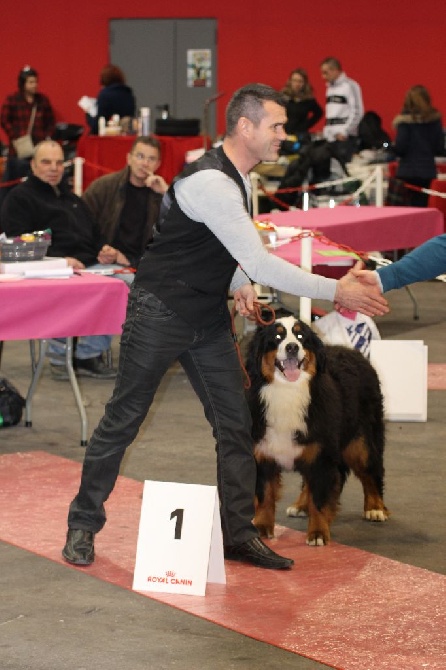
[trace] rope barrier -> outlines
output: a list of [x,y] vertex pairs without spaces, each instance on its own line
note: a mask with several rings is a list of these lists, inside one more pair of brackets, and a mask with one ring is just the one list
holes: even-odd
[[107,168],[91,162],[85,159],[84,160],[84,166],[88,166],[89,167],[100,171],[104,173],[112,173],[117,171],[114,169]]
[[[290,210],[290,205],[277,198],[277,194],[285,194],[314,191],[318,189],[340,185],[352,181],[358,181],[358,177],[346,177],[346,178],[302,186],[290,187],[268,192],[261,180],[259,180],[258,189],[269,199],[287,210]],[[343,200],[336,205],[341,206],[346,205],[358,198],[358,196],[367,189],[376,177],[373,172],[361,185],[354,193],[349,195]],[[442,198],[446,198],[446,193],[437,191],[403,182],[404,187],[414,191],[421,192],[428,195]]]
[[[290,237],[289,242],[310,237],[318,240],[323,244],[335,247],[347,253],[356,255],[360,259],[365,261],[369,259],[369,253],[364,251],[359,251],[345,244],[335,242],[320,231],[316,230],[304,230]],[[267,226],[269,225],[273,229],[275,226],[272,221],[265,220],[259,221],[254,220],[254,223],[259,230],[268,230]]]
[[[260,180],[258,187],[269,199],[289,211],[290,205],[277,198],[276,193],[285,194],[303,192],[307,192],[323,188],[331,187],[354,181],[358,181],[357,177],[345,177],[345,178],[329,181],[322,182],[315,184],[309,184],[304,186],[290,187],[274,190],[276,191],[268,191]],[[350,197],[345,200],[349,200],[351,196]]]
[[403,185],[410,190],[417,191],[415,192],[420,192],[437,197],[444,198],[446,198],[446,193],[442,192],[435,191],[431,189],[426,188],[403,182]]
[[0,184],[0,188],[4,188],[15,185],[22,182],[26,180],[26,177],[22,177],[24,178],[20,178],[13,180],[5,182],[1,182]]

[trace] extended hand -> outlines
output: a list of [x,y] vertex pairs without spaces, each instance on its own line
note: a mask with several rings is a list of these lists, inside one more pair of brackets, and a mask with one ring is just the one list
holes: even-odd
[[349,272],[361,283],[365,285],[374,286],[378,286],[378,288],[381,292],[381,287],[379,282],[375,271],[366,270],[363,261],[358,261],[355,265]]
[[[376,275],[372,272],[362,270],[358,270],[356,267],[338,281],[335,297],[335,303],[352,310],[358,311],[368,316],[378,316],[383,315],[389,312],[389,308],[386,299],[382,296]],[[356,276],[357,271],[361,273],[362,280]]]

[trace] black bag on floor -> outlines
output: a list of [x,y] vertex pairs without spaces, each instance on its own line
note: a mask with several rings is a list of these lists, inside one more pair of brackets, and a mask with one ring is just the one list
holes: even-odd
[[25,404],[25,400],[14,386],[5,378],[0,378],[0,428],[12,426],[18,424],[22,418],[22,414]]

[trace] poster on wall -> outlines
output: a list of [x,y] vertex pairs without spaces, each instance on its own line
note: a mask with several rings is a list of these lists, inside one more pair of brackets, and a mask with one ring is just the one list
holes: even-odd
[[187,49],[187,87],[211,87],[212,78],[211,65],[211,49]]

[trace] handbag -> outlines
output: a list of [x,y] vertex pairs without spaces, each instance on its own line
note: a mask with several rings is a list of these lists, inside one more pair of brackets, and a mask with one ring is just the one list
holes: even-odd
[[5,427],[13,426],[19,423],[22,417],[23,409],[25,405],[25,400],[14,386],[5,378],[0,378],[0,428]]
[[22,159],[31,157],[33,153],[34,149],[34,145],[32,139],[31,133],[34,123],[35,116],[36,112],[36,106],[35,104],[32,110],[30,119],[27,131],[27,134],[12,141],[15,150],[18,158]]

